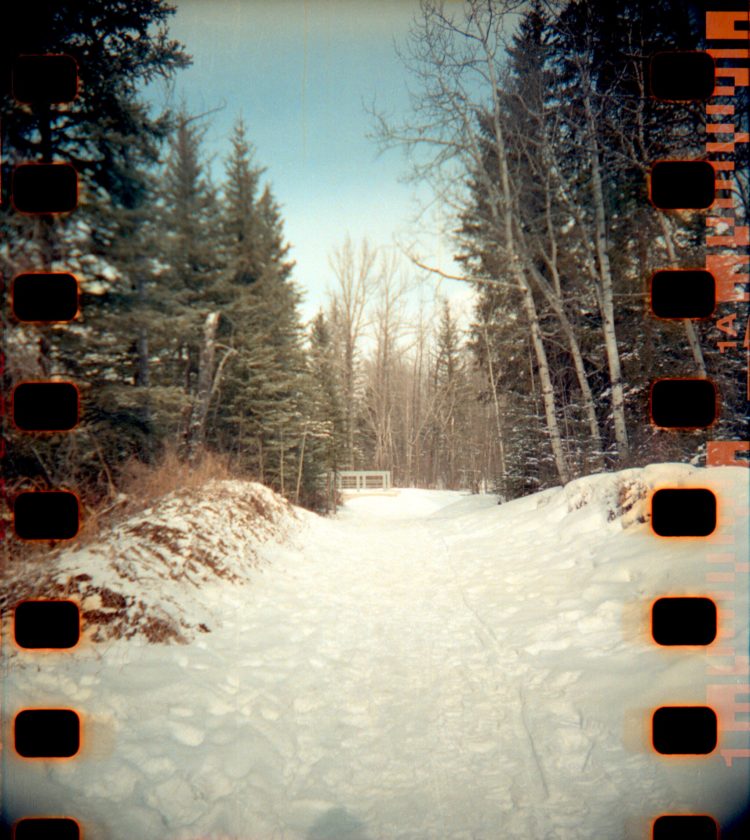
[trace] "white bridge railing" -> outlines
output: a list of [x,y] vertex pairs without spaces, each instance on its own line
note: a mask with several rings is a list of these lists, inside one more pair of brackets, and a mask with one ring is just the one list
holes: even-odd
[[387,491],[391,490],[391,471],[357,470],[343,470],[335,473],[336,488],[343,492],[359,492],[366,491],[370,492]]

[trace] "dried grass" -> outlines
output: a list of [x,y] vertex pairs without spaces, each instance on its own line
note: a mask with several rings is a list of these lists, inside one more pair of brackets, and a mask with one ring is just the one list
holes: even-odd
[[175,447],[168,447],[156,464],[149,464],[133,459],[124,466],[118,484],[119,495],[114,499],[106,499],[96,505],[89,505],[82,501],[81,527],[75,538],[69,541],[24,542],[14,537],[10,504],[0,505],[0,526],[4,531],[5,537],[0,539],[0,582],[24,569],[33,577],[38,568],[46,563],[60,551],[89,544],[100,538],[105,530],[124,518],[143,511],[168,494],[180,490],[197,490],[209,481],[241,478],[251,480],[247,475],[241,476],[231,469],[229,458],[206,450],[197,462],[190,464],[179,456]]
[[[39,597],[71,597],[81,605],[84,632],[89,632],[93,641],[132,637],[139,633],[152,643],[185,643],[192,626],[183,627],[154,607],[108,588],[94,585],[89,574],[72,575],[64,581],[56,579],[55,558],[62,551],[74,550],[106,537],[107,532],[122,525],[126,535],[132,533],[152,558],[160,560],[166,574],[176,580],[190,571],[194,583],[215,578],[237,581],[238,577],[218,561],[216,552],[198,530],[186,540],[184,532],[160,522],[136,522],[131,525],[125,520],[159,503],[171,494],[176,494],[176,511],[189,516],[208,482],[236,479],[227,459],[208,452],[196,464],[186,464],[172,448],[154,466],[133,461],[126,466],[119,482],[119,495],[94,508],[86,507],[83,512],[81,529],[75,540],[62,542],[21,542],[12,535],[12,523],[7,523],[6,540],[0,540],[0,621],[6,633],[12,609],[21,599]],[[250,498],[241,500],[228,496],[233,514],[242,517],[244,527],[253,532],[258,519],[274,520],[280,513],[250,493]],[[116,573],[128,580],[129,569],[116,564]],[[220,504],[225,494],[219,483],[215,490],[216,502]],[[206,634],[211,628],[201,623],[196,630]],[[181,557],[178,567],[173,562],[174,556]]]
[[206,450],[197,462],[189,463],[180,457],[172,446],[166,449],[160,460],[154,465],[149,465],[135,459],[126,464],[121,474],[120,488],[127,501],[127,513],[132,514],[148,507],[157,500],[177,490],[198,489],[212,480],[227,480],[246,476],[238,476],[230,467],[229,458]]

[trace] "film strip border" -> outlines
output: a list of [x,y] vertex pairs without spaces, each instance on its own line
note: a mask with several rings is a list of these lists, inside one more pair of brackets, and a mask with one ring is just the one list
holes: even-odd
[[[14,212],[36,216],[42,226],[52,224],[56,214],[74,212],[78,203],[78,176],[72,164],[52,160],[47,149],[49,145],[42,130],[40,140],[40,160],[20,163],[12,168],[11,201]],[[49,380],[17,382],[10,395],[8,415],[18,433],[46,435],[74,431],[80,419],[80,395],[76,384],[66,381]],[[18,106],[30,109],[39,119],[40,126],[50,123],[45,117],[54,108],[64,107],[76,98],[78,89],[78,66],[72,57],[66,55],[23,55],[13,65],[12,92]],[[73,323],[79,314],[78,280],[71,273],[51,271],[22,273],[11,279],[10,306],[13,317],[21,324],[56,325]],[[82,727],[78,711],[66,708],[29,708],[13,711],[13,750],[27,760],[71,760],[81,751]],[[13,614],[13,641],[18,648],[31,652],[73,650],[80,640],[80,606],[72,600],[36,599],[16,603]],[[43,490],[23,490],[12,499],[14,537],[31,541],[66,540],[76,537],[80,526],[80,504],[77,494],[71,489],[55,488]],[[31,815],[14,823],[12,836],[18,840],[72,840],[81,836],[81,827],[72,815]]]
[[[714,275],[716,286],[716,307],[714,325],[718,335],[717,350],[744,374],[743,403],[746,409],[750,394],[750,319],[748,315],[750,300],[750,230],[738,199],[738,179],[747,179],[747,171],[738,172],[738,148],[748,149],[750,134],[741,102],[750,87],[750,6],[738,6],[739,11],[726,11],[720,7],[706,11],[706,52],[714,60],[716,84],[713,95],[706,103],[706,157],[715,170],[717,197],[706,216],[706,246],[705,269]],[[749,558],[741,555],[727,534],[724,544],[707,555],[706,585],[719,593],[719,607],[723,625],[717,647],[712,649],[707,662],[707,706],[714,710],[720,723],[719,755],[728,768],[742,762],[745,769],[750,758],[750,696],[750,655],[738,645],[733,601],[737,592],[748,589]],[[746,434],[743,440],[710,440],[707,449],[707,464],[713,466],[750,466],[750,442]],[[747,532],[749,512],[726,494],[720,501],[725,520],[743,522]],[[748,830],[747,809],[742,824]]]
[[[747,270],[748,227],[740,224],[734,156],[737,145],[749,143],[748,133],[736,130],[736,89],[749,86],[748,11],[706,11],[706,51],[664,52],[652,56],[650,64],[650,95],[667,102],[705,101],[707,141],[705,158],[698,160],[663,160],[653,162],[650,172],[650,200],[659,212],[706,211],[706,265],[695,269],[677,269],[673,253],[668,253],[673,266],[655,273],[650,285],[652,315],[664,319],[684,319],[689,336],[695,336],[694,320],[715,318],[720,354],[744,348],[746,371],[750,325],[745,327],[744,341],[739,336],[743,307],[750,299]],[[724,552],[707,554],[706,590],[723,592],[719,602],[704,594],[660,597],[651,605],[651,633],[654,644],[690,650],[720,643],[710,652],[705,706],[676,703],[653,710],[651,721],[652,748],[660,755],[695,758],[698,774],[701,758],[719,751],[727,766],[750,755],[743,738],[735,747],[732,736],[750,730],[746,717],[750,704],[739,700],[749,692],[750,658],[737,648],[732,602],[738,583],[747,584],[748,562],[731,550],[731,537],[721,535],[729,543]],[[656,427],[681,431],[711,428],[722,406],[720,394],[703,367],[699,377],[662,379],[651,383],[649,416]],[[651,497],[652,529],[655,537],[706,539],[716,531],[719,520],[719,501],[712,490],[702,487],[659,488]],[[711,814],[661,814],[652,819],[653,840],[719,838],[719,824]],[[748,440],[708,441],[707,465],[750,465],[741,455],[750,451]],[[734,510],[731,498],[721,498],[723,524],[748,512]],[[750,396],[750,379],[746,373],[746,397]]]
[[[735,131],[735,90],[748,86],[747,12],[708,11],[706,15],[706,39],[713,46],[702,52],[664,52],[651,57],[651,95],[666,102],[706,101],[708,141],[704,160],[665,160],[653,162],[650,174],[650,199],[660,211],[705,210],[707,231],[705,267],[693,269],[666,268],[654,274],[649,288],[654,317],[690,321],[715,317],[720,305],[735,307],[715,320],[722,337],[717,346],[722,354],[741,348],[750,352],[750,325],[741,337],[742,305],[750,301],[747,246],[749,229],[736,216],[733,154],[738,143],[749,143],[748,134]],[[710,676],[745,680],[710,684],[705,706],[666,705],[652,711],[652,748],[661,755],[706,756],[717,750],[720,729],[723,743],[720,753],[727,765],[750,756],[748,748],[731,746],[731,734],[750,730],[750,723],[741,719],[750,707],[737,699],[749,692],[750,658],[731,647],[731,610],[704,595],[657,598],[651,606],[651,636],[657,645],[682,647],[711,646],[721,624],[724,646],[712,652],[721,661],[709,668]],[[15,211],[39,216],[44,225],[56,214],[74,212],[78,199],[77,171],[71,164],[49,160],[41,137],[41,161],[17,164],[13,170],[11,193]],[[13,426],[22,433],[50,434],[74,430],[80,417],[80,394],[74,382],[35,381],[16,384],[9,401]],[[654,381],[650,391],[650,420],[660,428],[680,430],[707,428],[714,423],[722,401],[713,382],[704,375],[697,378],[673,378]],[[32,324],[71,323],[79,315],[78,283],[73,274],[49,271],[17,274],[11,285],[11,309],[18,322]],[[81,746],[81,720],[76,710],[36,708],[17,711],[13,723],[14,750],[25,759],[74,759]],[[76,98],[79,78],[75,61],[67,55],[29,55],[20,57],[14,66],[13,93],[18,103],[41,114]],[[13,627],[15,645],[27,651],[72,650],[80,639],[79,605],[69,600],[27,600],[15,605]],[[75,537],[80,527],[80,504],[75,492],[65,489],[20,492],[12,501],[14,534],[21,540],[68,540]],[[652,527],[655,537],[705,539],[717,530],[718,502],[712,490],[699,488],[659,488],[651,498]],[[652,820],[653,840],[717,838],[720,830],[710,814],[660,814]],[[42,815],[23,818],[12,827],[15,840],[72,840],[82,835],[75,817]],[[708,584],[727,583],[727,601],[750,564],[730,551],[709,555]],[[708,465],[750,465],[741,454],[750,451],[749,440],[717,441],[707,444]]]

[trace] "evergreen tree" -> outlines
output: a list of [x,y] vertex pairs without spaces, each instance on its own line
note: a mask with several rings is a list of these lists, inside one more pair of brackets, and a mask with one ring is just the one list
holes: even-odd
[[176,128],[170,139],[168,154],[160,182],[157,201],[159,241],[157,281],[151,288],[152,306],[161,321],[152,336],[150,351],[152,409],[157,427],[179,444],[187,442],[189,424],[197,393],[204,336],[203,329],[207,317],[221,308],[221,279],[222,253],[216,246],[216,232],[219,216],[218,201],[202,157],[201,144],[205,129],[199,123],[200,117],[190,116],[183,110],[176,116]]
[[535,359],[529,343],[528,330],[519,312],[518,293],[509,285],[488,286],[478,300],[470,332],[469,346],[484,377],[484,386],[478,395],[480,402],[488,407],[495,421],[490,426],[492,437],[493,489],[504,498],[515,498],[555,484],[556,475],[546,438]]
[[[4,467],[10,480],[42,481],[48,484],[75,486],[85,498],[113,491],[118,464],[137,451],[148,451],[149,427],[141,405],[124,397],[138,351],[129,319],[139,304],[139,283],[146,282],[150,267],[127,254],[128,247],[147,255],[150,174],[169,126],[169,114],[154,117],[138,97],[141,86],[158,76],[168,77],[190,61],[179,44],[167,37],[166,20],[175,10],[162,0],[143,0],[135,4],[112,4],[103,0],[78,0],[69,4],[31,0],[8,8],[0,35],[0,122],[3,148],[0,234],[7,246],[0,253],[0,269],[6,278],[31,269],[75,272],[81,290],[81,314],[75,324],[46,326],[5,324],[5,349],[10,362],[4,383],[6,393],[19,378],[37,379],[57,375],[75,380],[81,387],[83,407],[82,421],[74,433],[40,437],[14,434]],[[76,212],[55,216],[27,216],[13,212],[10,200],[11,166],[28,161],[70,162],[78,172],[79,200]],[[22,54],[64,53],[76,59],[79,72],[78,96],[69,106],[21,105],[13,99],[11,81],[14,62]]]
[[[166,22],[175,9],[163,0],[140,0],[136,3],[114,4],[106,0],[77,0],[63,5],[52,0],[32,0],[11,5],[4,23],[0,53],[0,100],[5,168],[19,161],[51,160],[72,162],[92,195],[101,190],[120,204],[133,207],[142,191],[142,183],[133,161],[156,158],[159,143],[169,126],[165,115],[155,119],[138,99],[139,88],[158,76],[167,77],[190,62],[181,45],[168,37]],[[22,107],[12,98],[12,70],[18,55],[64,53],[76,59],[79,75],[78,97],[65,109],[46,106]],[[4,190],[11,179],[3,178]]]
[[330,475],[334,475],[342,468],[346,455],[345,417],[341,389],[336,373],[334,348],[330,328],[324,313],[320,310],[311,323],[309,334],[308,374],[310,383],[309,404],[308,412],[310,444],[308,448],[314,461],[320,464],[324,475],[318,476],[318,488],[324,482],[327,489],[327,510],[336,505]]
[[221,410],[216,410],[213,437],[221,447],[230,447],[241,466],[280,491],[295,496],[301,483],[300,464],[304,464],[307,424],[304,408],[305,372],[301,326],[297,310],[300,296],[291,277],[293,263],[288,259],[289,247],[284,241],[282,215],[267,184],[258,195],[262,169],[255,165],[243,122],[236,123],[227,165],[220,219],[225,264],[221,292],[226,301],[224,339],[233,352],[228,358],[222,389]]
[[436,484],[449,489],[457,489],[461,486],[462,440],[468,417],[466,408],[470,395],[467,389],[467,379],[458,328],[447,298],[442,303],[437,331],[433,368],[433,378],[435,394],[435,415],[433,423],[433,453]]

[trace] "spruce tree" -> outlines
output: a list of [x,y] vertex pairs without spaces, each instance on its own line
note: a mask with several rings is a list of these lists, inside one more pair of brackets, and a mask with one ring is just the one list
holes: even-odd
[[[158,76],[167,78],[190,61],[180,45],[168,37],[166,22],[175,10],[162,0],[144,0],[136,4],[112,4],[103,0],[79,0],[70,4],[33,0],[10,5],[0,32],[0,117],[3,157],[0,233],[6,245],[0,254],[0,270],[8,280],[22,271],[67,271],[76,274],[80,285],[81,314],[74,324],[45,326],[5,323],[5,349],[10,363],[3,383],[6,394],[18,378],[39,379],[57,375],[74,380],[81,388],[83,413],[77,431],[57,436],[13,435],[5,465],[7,478],[76,487],[85,500],[114,490],[118,465],[134,452],[147,452],[150,431],[143,407],[127,393],[134,380],[133,360],[139,355],[129,315],[138,307],[140,281],[148,282],[148,260],[141,265],[134,254],[146,255],[150,174],[169,126],[169,114],[155,116],[139,98],[141,87]],[[75,212],[56,216],[25,216],[14,212],[10,201],[11,169],[14,164],[41,161],[73,163],[78,173],[79,199]],[[78,97],[64,106],[18,104],[11,93],[14,62],[20,54],[68,54],[76,60],[79,74]]]
[[326,508],[330,509],[336,503],[333,491],[333,477],[343,466],[346,454],[345,418],[341,388],[336,373],[335,356],[330,327],[323,311],[319,311],[313,320],[309,330],[309,351],[308,360],[309,394],[308,410],[310,443],[308,448],[314,461],[320,464],[321,472],[317,479],[317,487],[326,486]]
[[308,430],[304,407],[305,366],[302,348],[302,329],[297,309],[301,297],[291,276],[294,263],[288,259],[289,245],[284,241],[282,216],[268,185],[260,189],[261,168],[255,165],[243,122],[239,120],[234,131],[221,204],[220,223],[224,265],[220,290],[226,303],[223,339],[231,350],[221,388],[221,406],[215,411],[214,439],[221,448],[230,448],[240,465],[261,480],[294,498],[301,483],[300,466],[304,461]]
[[462,485],[460,475],[462,432],[468,419],[467,402],[471,398],[467,388],[467,380],[458,328],[447,298],[442,303],[437,332],[434,362],[435,414],[434,424],[436,471],[437,484],[448,489],[456,489]]
[[201,146],[205,130],[198,117],[188,115],[184,110],[176,116],[176,127],[170,139],[168,154],[160,182],[157,202],[159,242],[157,280],[151,289],[151,303],[160,320],[159,328],[153,333],[150,348],[152,409],[157,426],[179,446],[187,442],[190,419],[197,393],[203,341],[203,329],[207,317],[221,308],[221,251],[216,246],[216,231],[218,224],[218,204],[215,190],[210,181]]

